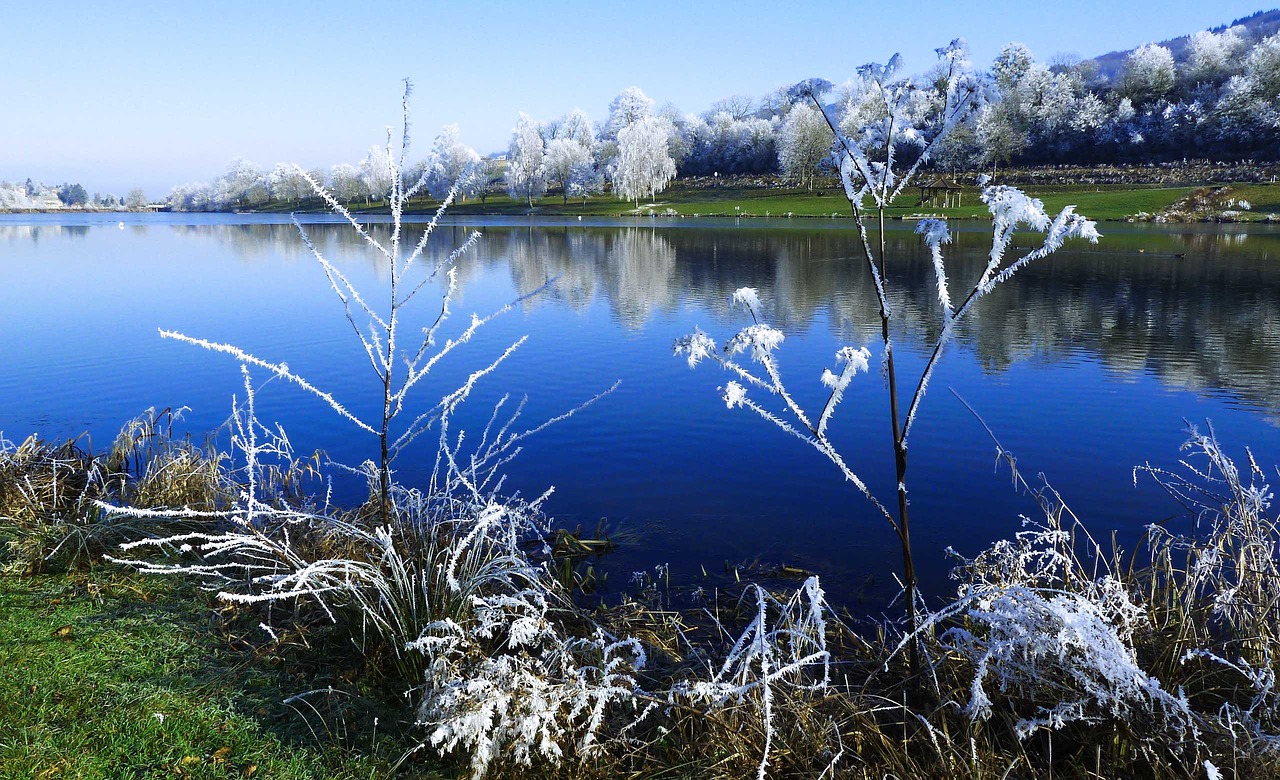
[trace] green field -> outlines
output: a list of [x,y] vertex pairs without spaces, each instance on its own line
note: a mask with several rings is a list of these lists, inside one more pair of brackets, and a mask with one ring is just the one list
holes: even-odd
[[[474,200],[455,203],[450,209],[451,215],[543,216],[547,217],[665,215],[712,217],[850,217],[850,208],[842,190],[830,187],[811,191],[801,188],[725,186],[714,188],[692,188],[677,182],[650,202],[642,200],[639,208],[606,195],[565,203],[554,193],[534,202],[533,208],[525,201],[513,201],[505,195],[490,195],[484,204]],[[1096,220],[1119,220],[1143,212],[1151,213],[1162,211],[1192,191],[1191,187],[1164,188],[1075,185],[1051,187],[1030,186],[1023,189],[1041,200],[1052,213],[1067,205],[1076,205],[1078,212]],[[907,219],[926,215],[960,219],[987,219],[988,212],[977,196],[976,187],[963,191],[963,206],[944,209],[919,205],[918,189],[903,194],[887,214],[892,218]],[[1280,188],[1273,195],[1265,184],[1241,188],[1242,192],[1259,189],[1254,213],[1261,213],[1259,204],[1265,203],[1280,212]],[[411,203],[411,213],[431,213],[439,206],[437,201],[424,199]],[[356,204],[351,209],[358,213],[386,212],[384,203]]]
[[[7,778],[326,778],[387,778],[407,743],[395,734],[394,718],[384,717],[379,730],[357,729],[318,715],[326,703],[283,705],[288,696],[341,681],[255,653],[235,630],[223,626],[211,597],[190,587],[99,567],[87,574],[0,578],[0,777]],[[396,777],[435,777],[411,766]]]

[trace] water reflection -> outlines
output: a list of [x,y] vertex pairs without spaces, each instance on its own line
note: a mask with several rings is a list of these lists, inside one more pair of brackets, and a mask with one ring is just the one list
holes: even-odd
[[47,224],[43,225],[0,225],[0,241],[10,242],[29,241],[33,243],[38,243],[43,240],[51,240],[61,238],[84,239],[88,234],[90,227],[86,225]]
[[[1273,236],[1263,236],[1250,247],[1246,234],[1196,232],[1185,234],[1119,236],[1097,248],[1073,247],[1024,271],[1015,283],[1000,288],[972,313],[957,339],[989,372],[1000,373],[1019,361],[1059,362],[1087,352],[1118,373],[1151,371],[1168,385],[1200,391],[1221,390],[1274,416],[1280,405],[1280,267],[1270,259]],[[789,330],[807,329],[823,314],[842,340],[863,344],[879,337],[879,318],[868,275],[851,236],[832,232],[805,234],[761,231],[742,240],[737,232],[723,238],[709,231],[633,229],[585,231],[489,231],[479,262],[506,264],[519,288],[526,291],[550,276],[560,277],[558,296],[581,308],[599,289],[619,324],[640,329],[655,314],[694,299],[730,328],[742,321],[728,303],[732,291],[743,284],[757,285],[773,319]],[[889,240],[890,272],[896,281],[891,296],[901,337],[917,348],[936,339],[939,316],[930,261],[913,235],[895,232]],[[979,275],[985,262],[986,235],[961,232],[950,252],[949,267],[954,291]]]
[[[1263,228],[1200,226],[1157,232],[1110,225],[1113,231],[1097,247],[1073,246],[1022,272],[1015,283],[1000,287],[968,319],[957,340],[988,372],[1001,373],[1020,361],[1060,362],[1087,353],[1120,375],[1150,372],[1169,385],[1204,392],[1224,392],[1240,402],[1280,418],[1280,264],[1280,234]],[[581,312],[600,300],[619,324],[632,331],[689,303],[708,311],[722,333],[743,322],[728,302],[733,289],[745,285],[757,286],[772,320],[790,332],[805,330],[821,320],[843,341],[860,344],[878,340],[879,322],[875,300],[853,231],[815,224],[813,229],[660,227],[482,227],[483,238],[458,271],[463,293],[476,274],[506,270],[516,291],[527,294],[555,278],[551,291],[523,302],[528,309],[557,304]],[[899,340],[918,348],[936,338],[939,316],[931,267],[918,239],[905,228],[888,233],[889,267]],[[277,257],[308,262],[308,252],[294,224],[211,224],[163,225],[182,237],[214,241],[246,263]],[[371,264],[379,279],[386,279],[386,263],[344,224],[309,224],[305,228],[319,250],[333,262]],[[990,238],[984,230],[961,228],[947,254],[954,296],[981,272]],[[39,241],[64,237],[82,239],[92,230],[118,230],[111,225],[0,224],[0,242]],[[430,268],[467,237],[473,226],[444,224],[429,243],[423,268]],[[388,225],[372,225],[368,234],[385,245],[390,239]],[[409,225],[403,244],[416,244],[423,228]],[[1034,246],[1030,235],[1011,254]],[[130,231],[141,237],[149,227],[133,224]]]

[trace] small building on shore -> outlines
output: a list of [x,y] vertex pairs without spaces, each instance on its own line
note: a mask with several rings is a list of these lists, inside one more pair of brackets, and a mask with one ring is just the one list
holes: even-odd
[[918,205],[927,205],[944,208],[957,207],[961,206],[962,194],[962,188],[952,180],[941,177],[937,177],[920,185],[920,200]]

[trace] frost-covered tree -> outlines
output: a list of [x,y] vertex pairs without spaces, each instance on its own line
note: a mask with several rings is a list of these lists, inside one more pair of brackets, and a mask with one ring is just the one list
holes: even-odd
[[226,171],[213,182],[213,195],[214,209],[237,208],[258,206],[266,203],[271,196],[267,176],[256,164],[242,158],[237,158],[228,164]]
[[986,110],[979,115],[975,135],[981,159],[994,165],[1015,156],[1034,162],[1056,159],[1078,159],[1081,154],[1096,155],[1098,138],[1105,121],[1106,107],[1099,97],[1089,92],[1085,85],[1084,68],[1068,64],[1070,60],[1048,67],[1031,59],[1025,48],[1011,45],[993,67],[993,82],[997,93]]
[[339,163],[331,167],[329,174],[330,189],[334,197],[339,201],[345,204],[351,202],[360,196],[362,189],[359,169],[348,163]]
[[1134,50],[1126,59],[1120,85],[1120,91],[1138,105],[1162,98],[1169,94],[1175,84],[1176,73],[1174,59],[1169,49],[1155,44],[1146,44]]
[[444,127],[441,132],[434,140],[429,161],[428,188],[432,196],[438,199],[443,199],[463,176],[480,158],[476,151],[461,142],[459,127],[455,123]]
[[644,118],[652,115],[654,103],[639,87],[633,86],[625,89],[610,102],[608,117],[601,131],[601,138],[607,140],[616,140],[622,130]]
[[585,206],[587,200],[591,195],[603,192],[604,188],[604,177],[599,169],[591,159],[587,159],[573,167],[568,178],[566,189],[569,196],[582,199]]
[[290,202],[298,202],[311,194],[311,187],[296,166],[288,164],[281,163],[276,165],[268,176],[268,182],[272,199],[277,201]]
[[737,153],[735,157],[735,169],[742,173],[769,173],[776,170],[777,162],[777,140],[781,123],[777,118],[773,121],[757,118],[749,118],[734,124],[735,134],[737,138]]
[[1002,104],[987,104],[980,109],[975,122],[975,139],[982,159],[995,170],[1000,163],[1008,164],[1012,158],[1026,148],[1028,142],[1026,132],[1018,126],[1010,111]]
[[328,180],[328,171],[321,167],[311,168],[306,172],[311,181],[317,183],[322,186],[327,186]]
[[1192,84],[1204,82],[1220,84],[1232,75],[1236,75],[1241,71],[1239,59],[1247,46],[1247,42],[1241,35],[1238,28],[1233,27],[1216,34],[1210,31],[1201,31],[1194,34],[1189,42],[1188,55],[1184,71],[1186,80]]
[[31,180],[27,179],[27,186],[8,182],[0,182],[0,210],[24,210],[33,208]]
[[140,209],[146,206],[148,203],[144,190],[140,188],[132,188],[127,193],[125,197],[124,204],[128,209]]
[[695,117],[688,118],[686,126],[689,139],[689,153],[683,164],[685,172],[695,174],[728,173],[765,173],[773,170],[777,164],[777,130],[780,125],[768,120],[753,118],[739,121],[722,112],[712,117],[710,121]]
[[1213,112],[1218,138],[1227,143],[1247,143],[1253,136],[1258,118],[1265,113],[1266,104],[1257,98],[1248,79],[1242,75],[1232,76],[1224,85]]
[[1109,111],[1105,103],[1097,96],[1091,93],[1083,95],[1076,104],[1070,121],[1072,130],[1081,135],[1091,134],[1104,126],[1109,116]]
[[546,192],[547,186],[544,163],[545,147],[539,123],[524,113],[520,113],[509,148],[508,157],[508,167],[505,174],[508,191],[513,199],[525,199],[532,208],[534,198],[540,197]]
[[397,176],[395,162],[388,148],[380,145],[373,145],[359,164],[359,178],[366,201],[375,200],[382,200],[388,197]]
[[689,129],[690,116],[682,115],[675,104],[669,101],[658,108],[654,115],[670,124],[672,128],[669,138],[668,146],[670,155],[677,165],[677,170],[681,169],[692,150],[692,139]]
[[548,140],[566,139],[575,141],[590,151],[595,147],[595,134],[593,125],[587,113],[580,108],[576,108],[553,123],[548,129]]
[[1011,93],[1016,92],[1019,85],[1036,64],[1032,52],[1023,44],[1018,42],[1011,42],[1004,47],[993,63],[992,70],[992,75],[1002,93]]
[[490,188],[502,180],[504,169],[502,163],[492,158],[482,158],[474,164],[469,173],[460,184],[460,190],[468,197],[478,197],[483,205],[486,201]]
[[756,102],[751,96],[744,94],[736,94],[714,101],[707,112],[708,117],[721,113],[727,113],[734,121],[741,121],[752,117],[756,111]]
[[1271,102],[1280,98],[1280,32],[1258,43],[1249,53],[1245,61],[1244,76],[1249,82],[1250,89],[1259,99]]
[[786,117],[795,103],[790,86],[781,86],[764,95],[760,102],[758,115],[766,119]]
[[1274,144],[1280,141],[1280,40],[1280,33],[1262,40],[1245,56],[1243,73],[1232,77],[1223,85],[1220,96],[1213,111],[1218,137],[1230,148],[1261,149],[1274,149]]
[[991,74],[996,93],[976,118],[975,137],[981,150],[979,158],[995,166],[1000,162],[1006,162],[1028,148],[1045,155],[1055,146],[1061,128],[1069,119],[1075,107],[1075,88],[1079,81],[1067,71],[1056,73],[1048,67],[1035,61],[1029,49],[1020,43],[1011,43],[1004,47],[993,63]]
[[622,129],[618,138],[619,153],[613,178],[615,190],[621,199],[634,200],[638,209],[640,197],[653,198],[657,193],[662,191],[676,174],[675,164],[669,153],[668,140],[672,129],[669,123],[652,116],[646,116]]
[[778,155],[780,167],[785,175],[800,182],[812,191],[819,164],[829,156],[834,137],[823,115],[816,109],[806,104],[796,104],[787,115],[779,132]]
[[556,138],[547,143],[544,164],[545,177],[549,183],[557,183],[561,186],[563,202],[567,204],[570,178],[576,168],[592,163],[592,157],[589,150],[578,141],[567,138]]
[[166,204],[171,210],[184,212],[212,210],[221,207],[216,202],[212,186],[206,183],[188,183],[173,187],[166,198]]

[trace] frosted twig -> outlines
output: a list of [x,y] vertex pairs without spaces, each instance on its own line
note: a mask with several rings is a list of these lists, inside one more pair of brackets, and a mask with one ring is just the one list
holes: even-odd
[[317,388],[306,380],[290,371],[287,364],[269,362],[256,357],[232,345],[190,337],[177,332],[159,329],[161,337],[181,341],[213,351],[229,354],[241,362],[265,368],[280,377],[296,384],[327,403],[334,411],[363,430],[376,435],[377,431],[350,412],[328,393]]

